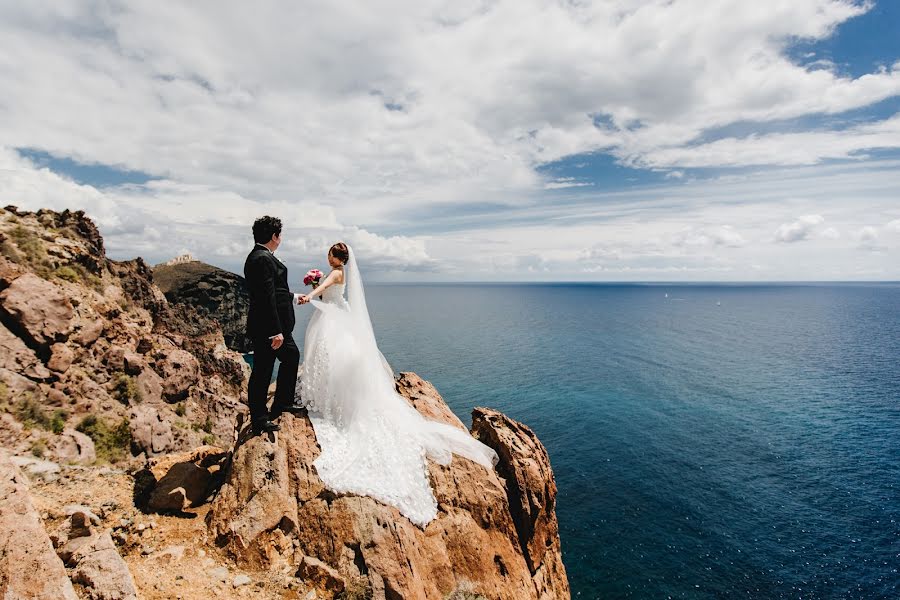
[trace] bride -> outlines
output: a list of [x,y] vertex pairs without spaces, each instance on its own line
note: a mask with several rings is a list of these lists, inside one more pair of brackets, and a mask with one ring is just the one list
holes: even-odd
[[321,453],[314,463],[320,478],[332,491],[369,496],[395,507],[412,522],[423,528],[437,515],[437,504],[429,484],[426,456],[445,466],[450,463],[452,454],[463,456],[491,469],[498,462],[496,453],[461,429],[424,418],[396,392],[392,371],[377,346],[366,304],[363,286],[353,251],[345,243],[337,243],[329,250],[328,261],[333,270],[313,292],[301,298],[301,302],[310,302],[316,309],[307,326],[304,348],[305,357],[299,391],[313,425]]

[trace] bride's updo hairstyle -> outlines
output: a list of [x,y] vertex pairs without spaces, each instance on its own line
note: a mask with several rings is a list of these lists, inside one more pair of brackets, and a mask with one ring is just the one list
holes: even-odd
[[342,242],[338,242],[331,247],[329,251],[329,254],[340,261],[342,264],[346,264],[349,259],[349,250],[346,244]]

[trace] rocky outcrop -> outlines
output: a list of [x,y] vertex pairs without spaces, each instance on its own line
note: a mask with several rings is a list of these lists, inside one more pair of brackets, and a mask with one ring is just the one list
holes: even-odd
[[216,320],[221,328],[228,348],[244,353],[250,350],[245,335],[245,322],[249,304],[249,298],[244,278],[232,273],[190,258],[180,257],[179,258],[154,267],[153,275],[154,281],[164,293],[169,302],[176,305],[182,304],[189,305],[206,319]]
[[[319,455],[312,426],[306,417],[282,416],[281,431],[270,438],[263,435],[240,441],[234,451],[224,484],[211,507],[207,522],[217,544],[241,563],[265,568],[294,569],[305,577],[319,580],[331,594],[362,581],[375,598],[442,598],[466,586],[489,599],[569,598],[569,590],[556,533],[555,489],[546,452],[530,430],[489,410],[478,412],[485,443],[495,446],[503,461],[496,473],[457,456],[448,467],[428,463],[431,480],[439,506],[439,514],[424,530],[412,524],[395,509],[367,497],[334,494],[325,489],[311,462]],[[408,372],[398,379],[398,390],[425,416],[463,427],[431,385]],[[542,482],[547,491],[542,504],[529,504],[527,514],[521,508],[521,498],[510,493],[516,489],[537,494],[535,475],[541,471],[550,477]],[[536,551],[538,542],[548,545],[543,553]],[[532,469],[524,468],[531,460],[541,464]]]
[[60,288],[32,273],[25,273],[13,281],[0,295],[0,304],[7,315],[7,322],[12,325],[30,346],[49,351],[49,345],[58,341],[64,341],[73,328],[74,310],[69,297],[63,294]]
[[567,581],[563,564],[559,536],[558,524],[555,513],[557,488],[546,449],[531,429],[499,412],[484,408],[476,408],[473,412],[472,432],[474,436],[497,451],[499,458],[496,470],[504,482],[512,516],[515,523],[523,555],[536,582],[541,586],[553,591],[553,596],[558,597],[568,593],[568,585],[563,589],[560,585]]
[[88,537],[86,542],[74,551],[70,559],[73,565],[72,581],[83,586],[92,600],[137,600],[137,589],[133,578],[126,564],[119,554],[108,531]]
[[28,599],[47,600],[78,600],[62,562],[55,553],[29,495],[27,479],[11,461],[6,453],[0,449],[0,597],[10,600]]
[[0,323],[0,367],[20,374],[30,379],[40,381],[48,379],[51,375],[49,370],[29,347],[18,337]]
[[100,519],[86,507],[78,505],[68,507],[68,518],[51,537],[58,556],[71,571],[71,581],[81,585],[90,600],[137,600],[137,589],[133,578],[127,565],[120,555],[108,530],[99,530]]
[[80,212],[24,211],[9,207],[0,211],[0,444],[17,454],[32,454],[61,462],[120,461],[134,454],[150,456],[192,448],[213,441],[228,445],[234,442],[236,416],[246,410],[242,401],[248,369],[240,355],[228,349],[216,322],[186,303],[172,305],[153,281],[153,270],[141,259],[119,262],[106,258],[102,239],[93,223]]

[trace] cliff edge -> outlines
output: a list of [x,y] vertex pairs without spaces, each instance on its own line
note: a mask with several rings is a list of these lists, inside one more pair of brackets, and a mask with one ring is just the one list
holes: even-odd
[[[309,418],[284,415],[278,434],[239,440],[226,471],[226,479],[206,518],[215,543],[238,563],[269,569],[288,569],[338,595],[352,590],[364,597],[418,599],[439,598],[468,593],[472,597],[512,600],[569,598],[569,589],[561,554],[555,510],[556,490],[547,452],[531,430],[496,411],[480,408],[473,411],[473,435],[497,451],[501,459],[494,472],[458,456],[446,467],[429,461],[429,473],[438,503],[438,515],[424,530],[412,524],[394,508],[367,497],[334,494],[325,488],[311,464],[319,452]],[[423,415],[464,429],[462,423],[449,409],[433,386],[413,373],[401,373],[396,389]]]

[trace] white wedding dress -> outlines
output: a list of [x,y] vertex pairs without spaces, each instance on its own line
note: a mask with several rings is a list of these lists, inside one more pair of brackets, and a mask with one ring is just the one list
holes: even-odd
[[437,504],[429,483],[426,456],[443,465],[450,464],[452,453],[466,457],[490,469],[497,463],[497,453],[461,429],[426,419],[396,392],[392,371],[377,347],[367,309],[361,279],[352,250],[345,271],[347,300],[344,296],[345,285],[333,285],[326,289],[321,300],[311,300],[315,310],[306,329],[304,352],[305,358],[298,390],[312,422],[321,453],[314,463],[318,474],[327,487],[335,492],[369,496],[395,507],[412,522],[424,528],[437,514]]

